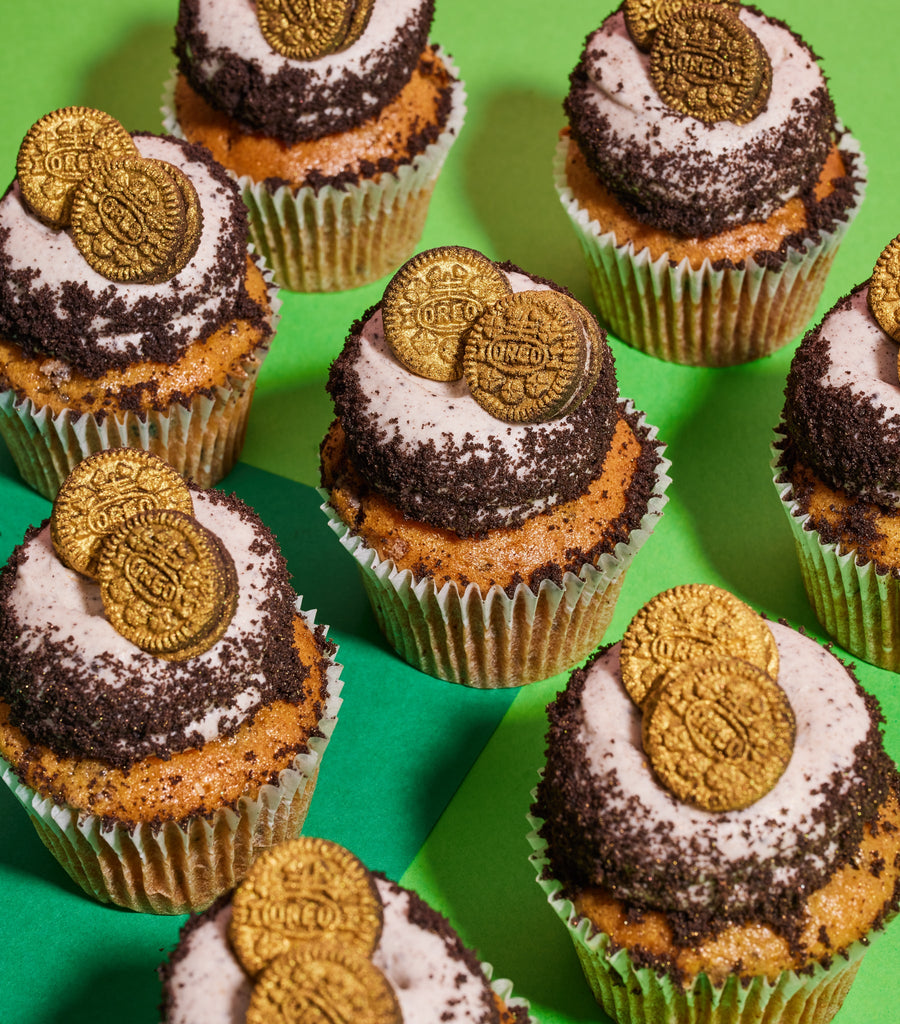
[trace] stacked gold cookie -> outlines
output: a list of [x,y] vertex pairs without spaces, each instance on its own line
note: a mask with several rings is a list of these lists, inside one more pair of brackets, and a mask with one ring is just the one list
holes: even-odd
[[775,785],[789,763],[795,738],[795,718],[786,694],[777,682],[779,658],[774,636],[762,617],[730,593],[708,584],[679,586],[659,594],[634,616],[623,638],[620,655],[622,683],[642,713],[642,737],[645,752],[657,777],[677,798],[710,811],[737,810],[756,802]]
[[23,201],[38,218],[57,230],[68,229],[76,246],[92,268],[112,281],[154,284],[171,278],[186,266],[198,248],[202,227],[202,213],[197,193],[189,178],[178,168],[167,162],[142,157],[126,129],[110,115],[85,107],[67,107],[49,113],[33,125],[24,138],[17,157],[17,181]]
[[381,306],[385,340],[398,361],[413,373],[432,380],[450,382],[464,378],[474,399],[494,417],[511,423],[539,423],[572,413],[590,393],[598,378],[603,358],[603,337],[593,316],[571,296],[550,289],[513,292],[505,274],[485,255],[461,246],[445,246],[423,252],[403,265],[386,288]]
[[360,861],[343,847],[325,840],[302,837],[265,852],[251,868],[233,895],[229,939],[234,953],[254,983],[246,1022],[256,1024],[285,1019],[278,1009],[289,1003],[297,1020],[352,1020],[372,1024],[401,1024],[401,1011],[391,984],[370,959],[378,943],[383,925],[383,907],[372,876]]
[[51,538],[56,554],[64,564],[98,582],[106,616],[118,632],[146,652],[168,660],[184,660],[207,651],[223,635],[235,612],[238,593],[237,577],[232,558],[219,538],[194,519],[192,496],[182,477],[163,460],[140,449],[118,448],[100,452],[77,465],[58,491],[51,517]]
[[363,34],[371,16],[374,0],[326,0],[315,3],[305,3],[301,0],[257,0],[257,17],[261,32],[271,47],[283,56],[294,59],[311,60],[347,49]]
[[746,124],[758,115],[766,105],[772,85],[771,61],[758,36],[739,19],[740,0],[714,0],[704,3],[693,3],[688,0],[624,0],[625,24],[636,46],[650,55],[650,77],[664,102],[673,109],[708,123],[730,120],[737,124]]

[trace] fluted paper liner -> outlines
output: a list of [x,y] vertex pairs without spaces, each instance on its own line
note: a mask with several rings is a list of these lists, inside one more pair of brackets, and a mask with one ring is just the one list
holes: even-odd
[[787,969],[773,982],[760,975],[745,983],[735,974],[718,987],[702,972],[684,988],[667,974],[657,974],[652,968],[636,966],[627,949],[617,947],[608,934],[598,931],[588,919],[577,912],[572,902],[563,896],[561,883],[547,875],[546,841],[537,833],[543,822],[529,814],[528,820],[532,830],[527,837],[533,851],[529,858],[549,903],[566,927],[591,990],[603,1010],[621,1024],[811,1024],[827,1024],[839,1010],[850,987],[867,947],[859,940],[827,967],[817,964],[803,974]]
[[[271,846],[299,834],[314,791],[321,760],[335,726],[341,702],[341,665],[331,660],[326,670],[327,697],[317,729],[323,735],[310,737],[308,752],[296,755],[292,766],[279,772],[277,784],[264,784],[255,796],[243,795],[234,806],[180,823],[168,821],[159,826],[142,822],[132,829],[53,801],[21,782],[10,765],[0,756],[0,776],[27,812],[42,841],[73,880],[91,897],[138,911],[159,914],[177,914],[201,910],[239,882],[257,855]],[[311,630],[315,630],[315,611],[303,612],[297,599],[296,609]]]
[[[234,176],[240,187],[249,213],[251,240],[273,269],[279,286],[302,292],[329,292],[362,286],[393,272],[411,256],[423,232],[431,194],[443,164],[464,122],[466,90],[451,59],[438,47],[434,48],[455,80],[451,90],[451,107],[445,127],[440,136],[408,164],[344,188],[324,187],[317,190],[307,186],[295,191],[287,184],[273,191],[248,176]],[[162,111],[165,131],[184,138],[174,113],[174,76],[165,88]]]
[[[102,415],[64,410],[57,414],[10,389],[0,391],[0,430],[18,470],[26,483],[51,501],[72,469],[88,456],[107,449],[119,447],[143,448],[164,459],[186,478],[205,488],[210,488],[232,469],[241,452],[258,373],[269,350],[269,342],[259,345],[241,361],[243,376],[228,375],[226,383],[204,393],[197,392],[186,405],[175,400],[164,410],[104,409]],[[281,302],[270,271],[261,260],[272,313],[270,323],[274,335],[279,320]]]
[[805,590],[818,620],[830,636],[847,651],[867,662],[891,671],[900,672],[900,581],[889,572],[879,573],[873,561],[858,562],[856,549],[845,549],[838,543],[825,543],[795,499],[791,482],[782,479],[783,469],[777,464],[781,453],[773,449],[772,469],[774,482],[793,535]]
[[528,1024],[538,1024],[530,1012],[530,1005],[527,999],[513,996],[513,984],[509,979],[493,978],[493,966],[485,961],[480,961],[481,968],[490,985],[491,989],[510,1011],[520,1010],[524,1014]]
[[[598,646],[610,621],[627,568],[656,525],[667,499],[669,461],[662,457],[663,446],[658,446],[657,480],[640,523],[625,542],[619,542],[611,552],[603,552],[595,565],[586,564],[577,575],[566,571],[561,585],[547,578],[541,582],[537,594],[522,582],[511,597],[497,584],[483,595],[475,583],[462,589],[452,580],[438,588],[429,576],[417,581],[410,570],[399,570],[391,559],[383,559],[346,525],[327,502],[328,492],[319,490],[326,501],[322,508],[341,543],[355,558],[378,624],[388,641],[405,660],[429,675],[477,688],[514,687],[546,678],[577,664]],[[647,441],[656,439],[657,429],[646,424],[641,416],[638,425],[648,430]],[[625,402],[628,414],[635,412],[632,402]]]
[[864,198],[867,168],[858,143],[838,126],[841,152],[854,155],[854,173],[857,177],[855,202],[831,231],[810,232],[810,241],[801,249],[789,247],[783,265],[768,269],[749,255],[743,268],[715,269],[708,258],[695,270],[686,257],[673,267],[665,253],[653,261],[646,247],[637,252],[633,243],[618,244],[614,232],[603,232],[598,222],[579,204],[566,180],[567,137],[561,137],[554,154],[553,171],[555,188],[580,241],[588,267],[590,283],[601,319],[618,338],[656,358],[687,365],[722,366],[746,362],[772,353],[800,335],[813,316],[838,248]]

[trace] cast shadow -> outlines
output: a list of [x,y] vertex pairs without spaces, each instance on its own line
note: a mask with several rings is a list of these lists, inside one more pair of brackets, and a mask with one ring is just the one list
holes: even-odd
[[160,131],[161,122],[160,105],[164,85],[168,80],[175,61],[172,51],[174,40],[173,24],[149,22],[133,28],[114,49],[105,54],[87,75],[82,88],[81,104],[109,112],[130,130]]
[[509,88],[485,99],[479,112],[480,119],[466,125],[467,141],[465,175],[467,193],[478,221],[490,237],[493,251],[500,260],[510,260],[529,271],[564,285],[581,298],[589,295],[588,277],[581,251],[552,183],[552,161],[557,138],[565,120],[559,98],[519,88]]
[[776,437],[774,429],[780,418],[788,360],[783,354],[740,367],[718,370],[708,375],[704,393],[695,401],[693,414],[666,439],[672,466],[673,487],[691,519],[706,556],[723,578],[726,587],[759,609],[813,630],[818,626],[804,592],[792,536],[772,478],[770,448]]
[[89,974],[52,1011],[31,1024],[111,1024],[127,1020],[131,1024],[157,1024],[160,1018],[161,984],[154,967],[163,959],[160,952],[158,961],[150,963],[136,959],[131,963],[124,963],[119,959],[107,969]]

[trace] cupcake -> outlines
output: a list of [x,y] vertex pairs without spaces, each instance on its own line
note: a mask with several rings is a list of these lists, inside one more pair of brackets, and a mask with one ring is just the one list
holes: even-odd
[[871,277],[837,302],[820,323],[805,336],[790,366],[774,467],[776,484],[794,538],[807,595],[822,625],[841,646],[862,659],[892,671],[900,671],[900,545],[897,531],[900,478],[898,343],[900,336],[894,311],[900,272],[900,240],[894,240],[884,251]]
[[[427,1024],[454,1021],[470,1024],[529,1024],[528,1003],[511,997],[511,984],[500,980],[490,983],[491,969],[464,946],[450,922],[411,891],[364,867],[348,850],[332,842],[303,837],[262,854],[237,890],[185,924],[175,949],[160,970],[163,986],[163,1024],[194,1024],[200,1018],[212,1024],[242,1024],[246,1020],[359,1020]],[[282,1016],[284,1003],[300,1016]]]
[[0,575],[0,774],[29,815],[42,841],[82,890],[99,900],[146,912],[172,914],[203,908],[235,885],[261,850],[299,833],[312,795],[321,759],[336,721],[341,685],[334,647],[295,595],[277,542],[255,513],[234,496],[189,486],[166,464],[145,452],[120,448],[86,459],[64,483],[49,521],[29,530]]
[[392,278],[381,301],[354,324],[328,379],[336,416],[321,449],[322,483],[330,523],[357,562],[380,627],[400,655],[427,674],[477,687],[513,686],[544,678],[572,666],[595,648],[606,629],[627,567],[661,516],[668,479],[656,432],[630,402],[619,397],[611,349],[593,317],[562,289],[508,264],[496,264],[475,250],[445,246],[416,255]]
[[[601,321],[627,343],[658,358],[689,365],[719,366],[745,362],[770,353],[800,334],[812,316],[838,245],[862,201],[866,170],[857,144],[836,120],[825,79],[810,48],[783,23],[751,7],[729,2],[678,7],[658,25],[658,5],[627,0],[588,37],[564,104],[569,123],[558,144],[554,165],[555,186],[582,245]],[[708,58],[696,81],[681,72],[692,50]]]
[[448,56],[427,40],[434,12],[433,0],[368,0],[362,3],[339,2],[308,11],[267,1],[253,5],[240,0],[181,0],[176,31],[177,72],[173,96],[164,100],[166,126],[205,146],[238,178],[250,215],[252,241],[273,268],[277,282],[288,289],[310,292],[343,290],[368,283],[395,270],[413,251],[422,232],[433,185],[464,118],[464,89]]
[[867,949],[897,910],[900,893],[900,774],[882,747],[880,708],[843,664],[817,642],[781,623],[768,623],[730,595],[713,587],[693,584],[659,595],[636,616],[621,642],[598,653],[548,708],[547,761],[533,807],[532,859],[541,885],[570,934],[590,986],[601,1007],[621,1024],[669,1022],[824,1024],[837,1012]]
[[230,471],[241,450],[255,383],[273,334],[278,299],[257,258],[248,256],[246,213],[235,185],[204,149],[172,138],[139,133],[131,137],[113,118],[93,109],[73,107],[52,112],[32,126],[20,149],[15,179],[0,202],[0,430],[25,481],[51,500],[71,469],[86,456],[108,448],[128,446],[155,452],[200,486],[210,486]]

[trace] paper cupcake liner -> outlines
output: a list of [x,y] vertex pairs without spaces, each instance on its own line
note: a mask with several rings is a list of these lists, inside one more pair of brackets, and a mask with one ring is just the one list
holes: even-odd
[[529,815],[528,820],[533,830],[527,835],[533,851],[529,858],[550,905],[563,922],[574,945],[586,979],[598,1003],[614,1020],[629,1024],[819,1024],[827,1024],[839,1010],[855,976],[867,946],[859,940],[827,967],[819,964],[802,974],[788,969],[772,981],[761,975],[744,983],[736,974],[718,987],[702,972],[686,987],[676,984],[668,974],[659,975],[651,968],[636,966],[627,949],[617,947],[609,935],[597,930],[588,919],[577,912],[572,902],[562,896],[562,884],[546,875],[546,843],[537,831],[543,822]]
[[692,269],[687,257],[671,267],[667,253],[653,261],[647,248],[636,251],[633,243],[618,244],[614,232],[605,232],[576,199],[566,179],[567,137],[561,138],[555,152],[553,168],[555,187],[580,241],[587,262],[591,286],[600,317],[616,336],[639,350],[663,360],[689,365],[724,366],[746,362],[772,353],[800,335],[813,316],[839,245],[857,213],[865,193],[866,165],[857,141],[845,133],[840,136],[841,151],[855,156],[854,171],[861,179],[856,186],[855,203],[832,231],[819,231],[819,241],[800,250],[790,247],[780,268],[767,268],[748,255],[743,269],[715,269],[707,258],[699,269]]
[[[269,347],[266,342],[242,360],[243,377],[229,375],[225,383],[205,393],[197,393],[186,403],[174,402],[164,410],[104,409],[102,415],[65,409],[58,414],[11,389],[0,391],[0,430],[18,470],[26,483],[51,501],[72,469],[88,456],[107,449],[119,447],[142,448],[162,457],[184,476],[204,488],[212,487],[234,467],[242,449],[256,381]],[[269,269],[264,267],[272,313],[272,331],[277,327],[281,303]]]
[[[296,755],[292,766],[279,772],[277,783],[262,786],[255,797],[242,796],[235,807],[227,807],[205,816],[195,816],[184,822],[139,823],[133,828],[110,822],[66,804],[58,804],[21,782],[10,765],[0,756],[0,776],[26,810],[42,841],[68,874],[90,897],[137,911],[159,914],[180,914],[204,909],[218,896],[236,886],[260,852],[300,833],[314,791],[321,760],[333,732],[341,702],[341,665],[332,661],[325,673],[328,694],[318,726],[321,735],[309,738],[309,752]],[[311,630],[315,629],[315,611],[302,612],[299,598],[296,607]]]
[[[514,1020],[520,1022],[524,1020],[531,1024],[538,1024],[531,1014],[529,1001],[523,998],[513,996],[513,983],[507,979],[493,979],[493,965],[484,961],[480,961],[483,973],[488,981],[493,992],[503,1003]],[[504,1018],[501,1017],[501,1024],[505,1024]]]
[[[545,578],[536,594],[524,583],[518,586],[511,597],[497,584],[483,595],[475,583],[461,589],[454,580],[438,588],[429,576],[417,581],[410,570],[399,570],[391,559],[383,559],[344,523],[327,501],[327,491],[319,490],[326,500],[322,507],[341,543],[355,559],[379,627],[398,654],[415,667],[432,676],[481,689],[517,686],[543,679],[574,666],[596,648],[607,629],[628,566],[657,523],[667,499],[669,461],[661,457],[656,482],[639,526],[610,552],[602,554],[595,565],[585,564],[578,574],[565,573],[561,585]],[[657,429],[646,424],[641,416],[638,424],[648,430],[648,440],[656,439]],[[634,413],[633,403],[626,402],[626,412]]]
[[856,549],[845,549],[838,543],[826,543],[794,497],[792,483],[781,479],[784,470],[777,464],[781,453],[774,449],[771,464],[774,481],[794,539],[805,591],[819,621],[828,634],[843,648],[860,659],[893,672],[900,672],[900,580],[889,573],[879,573],[871,560],[858,563]]
[[[455,78],[447,123],[441,135],[410,163],[402,165],[393,173],[380,173],[377,178],[339,188],[328,186],[316,190],[308,186],[295,191],[287,184],[273,191],[248,176],[235,176],[249,212],[251,238],[257,250],[264,255],[281,287],[300,292],[330,292],[362,286],[393,272],[412,255],[423,231],[431,195],[444,161],[464,122],[466,93],[455,66],[439,46],[435,48],[445,66]],[[183,137],[173,109],[174,76],[163,96],[163,126],[168,133]]]

